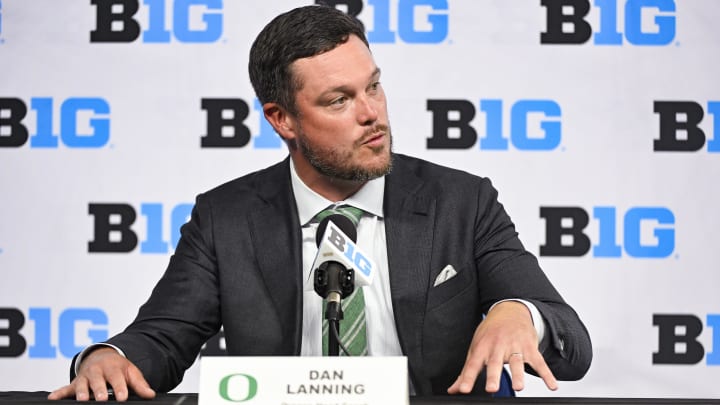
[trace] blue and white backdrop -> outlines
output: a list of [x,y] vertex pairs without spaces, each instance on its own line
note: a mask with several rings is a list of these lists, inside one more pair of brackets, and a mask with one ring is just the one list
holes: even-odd
[[[350,0],[329,2],[364,21],[388,96],[396,150],[492,178],[528,249],[536,254],[553,282],[586,322],[594,342],[594,363],[586,378],[549,393],[535,377],[521,395],[720,397],[720,191],[716,182],[720,177],[720,3],[712,0]],[[169,0],[0,0],[0,371],[0,390],[50,390],[66,382],[69,357],[86,345],[123,330],[162,273],[198,192],[285,158],[286,150],[260,113],[246,73],[248,47],[263,25],[278,13],[313,1]],[[199,374],[195,365],[177,391],[196,391]]]

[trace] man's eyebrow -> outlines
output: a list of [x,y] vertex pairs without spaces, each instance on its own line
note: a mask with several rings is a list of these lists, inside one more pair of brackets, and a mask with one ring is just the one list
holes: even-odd
[[[348,86],[344,85],[339,85],[341,86],[334,87],[326,90],[321,93],[320,97],[324,96],[328,94],[337,92],[342,93],[343,93],[347,92],[351,90]],[[371,81],[378,77],[381,73],[381,69],[377,67],[376,67],[369,77],[370,82]]]

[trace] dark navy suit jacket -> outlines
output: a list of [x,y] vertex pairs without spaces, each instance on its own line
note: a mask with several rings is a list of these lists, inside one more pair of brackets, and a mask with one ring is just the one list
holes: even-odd
[[[546,323],[549,343],[543,354],[554,375],[561,380],[577,380],[586,373],[593,354],[588,332],[573,309],[567,305],[540,269],[535,257],[524,249],[489,180],[394,153],[392,172],[386,177],[384,211],[391,290],[395,322],[402,350],[408,359],[409,373],[418,395],[443,394],[460,373],[475,330],[492,304],[504,298],[523,298],[537,306]],[[228,355],[300,355],[302,330],[302,285],[301,230],[290,179],[289,159],[275,165],[229,182],[198,196],[190,221],[182,229],[182,236],[166,271],[135,320],[125,331],[108,341],[122,349],[130,360],[141,369],[151,386],[158,391],[169,391],[181,381],[184,371],[193,363],[205,341],[223,327]],[[433,288],[433,281],[448,263],[458,271],[455,277]],[[474,392],[483,394],[484,379],[479,379]]]

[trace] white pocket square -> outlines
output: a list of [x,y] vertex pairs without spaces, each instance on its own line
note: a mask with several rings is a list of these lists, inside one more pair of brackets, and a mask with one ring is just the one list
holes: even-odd
[[433,287],[435,287],[445,282],[454,277],[457,273],[457,272],[452,265],[448,264],[439,274],[436,278],[434,282]]

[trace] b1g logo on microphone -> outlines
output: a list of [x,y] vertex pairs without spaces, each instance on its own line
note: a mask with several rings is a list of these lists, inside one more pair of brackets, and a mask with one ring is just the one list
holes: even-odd
[[690,365],[700,363],[705,356],[707,365],[720,366],[720,314],[707,314],[705,320],[707,327],[713,331],[709,350],[713,350],[706,355],[706,349],[698,339],[701,335],[703,330],[703,323],[702,318],[691,314],[653,314],[653,325],[658,327],[658,351],[652,354],[652,364],[661,364]]
[[[427,110],[432,113],[432,135],[427,140],[427,149],[468,149],[474,147],[479,142],[479,149],[490,151],[507,151],[511,145],[517,150],[528,151],[551,151],[559,148],[562,138],[561,116],[562,112],[560,105],[554,100],[532,99],[517,100],[505,108],[503,100],[495,99],[480,99],[479,110],[484,114],[485,120],[484,133],[479,137],[478,132],[471,124],[476,115],[476,108],[471,101],[462,99],[446,100],[433,99],[427,101]],[[510,128],[503,131],[504,113],[509,113]]]
[[366,2],[372,9],[372,19],[364,19],[363,11],[365,2],[361,0],[316,0],[315,4],[323,4],[338,8],[363,21],[366,27],[372,27],[367,33],[368,43],[395,43],[399,40],[406,43],[425,44],[436,44],[445,41],[449,33],[448,0],[367,0]]
[[[89,344],[100,342],[108,339],[108,317],[103,309],[95,308],[69,308],[62,311],[58,314],[53,314],[52,308],[38,307],[30,307],[26,315],[19,308],[0,308],[0,357],[21,357],[27,350],[28,358],[55,358],[59,355],[66,358],[71,358]],[[31,336],[22,330],[28,321],[34,326]]]
[[360,271],[367,276],[370,276],[372,267],[371,262],[361,253],[355,250],[355,244],[344,236],[338,229],[333,226],[329,226],[328,229],[329,234],[328,241],[351,262],[355,265],[353,267]]
[[[56,100],[46,97],[35,97],[30,99],[30,109],[35,112],[35,133],[31,134],[28,128],[28,106],[23,100],[16,98],[0,98],[0,147],[19,147],[27,143],[29,138],[31,148],[58,148],[60,144],[70,148],[100,148],[106,146],[110,137],[110,105],[105,99],[96,97],[90,98],[71,97],[64,100]],[[59,133],[54,132],[54,116],[57,112],[59,116]]]
[[349,238],[330,220],[319,246],[315,261],[318,264],[313,263],[313,269],[319,266],[319,262],[323,262],[326,258],[341,259],[342,264],[348,268],[352,268],[362,273],[365,277],[356,277],[358,285],[364,285],[366,279],[369,284],[374,274],[373,269],[375,266],[373,261],[366,256],[359,250],[354,242]]
[[90,43],[129,43],[135,41],[142,35],[142,43],[169,43],[174,40],[183,43],[213,43],[221,39],[223,32],[223,0],[143,0],[143,4],[146,8],[146,18],[135,18],[140,8],[139,0],[90,0],[91,4],[96,7],[96,27],[90,34]]
[[[90,203],[88,207],[88,213],[94,217],[94,233],[93,240],[88,243],[88,253],[127,253],[132,251],[137,247],[139,239],[138,232],[132,229],[137,217],[137,211],[131,205],[124,203]],[[140,208],[140,214],[146,218],[145,236],[140,242],[140,253],[147,254],[164,254],[175,248],[180,238],[180,227],[188,221],[194,204],[178,204],[168,210],[160,203],[141,203]],[[165,229],[164,212],[170,211],[169,226]],[[165,231],[169,236],[169,240],[164,235]]]
[[206,134],[201,137],[201,148],[239,148],[247,146],[253,140],[252,147],[256,149],[280,149],[282,145],[282,140],[265,118],[259,101],[254,98],[253,108],[259,116],[259,133],[252,135],[250,129],[245,123],[250,114],[249,104],[244,100],[239,98],[202,98],[201,103],[201,108],[206,111],[207,128]]
[[[588,253],[592,246],[592,256],[600,258],[620,258],[624,251],[628,256],[638,258],[666,258],[673,253],[675,246],[675,217],[672,211],[664,207],[632,207],[626,211],[621,220],[616,207],[593,207],[593,218],[597,220],[598,230],[596,243],[593,245],[590,237],[584,231],[590,222],[588,212],[580,207],[540,207],[540,216],[546,222],[546,233],[545,244],[540,246],[539,255],[544,256],[579,257]],[[618,241],[617,227],[622,227],[622,240]]]
[[695,152],[701,150],[706,144],[708,153],[720,153],[720,101],[708,101],[706,111],[710,116],[705,122],[711,122],[712,129],[706,133],[699,127],[706,115],[701,104],[691,101],[655,101],[653,105],[654,112],[659,115],[659,138],[654,141],[653,150],[657,152],[665,151],[676,152]]
[[[671,44],[676,34],[675,0],[594,0],[593,4],[597,9],[599,23],[594,27],[586,20],[591,8],[590,0],[541,0],[541,5],[546,8],[546,31],[540,34],[540,44],[584,44],[592,38],[594,45],[621,45],[625,42],[638,46],[662,46]],[[618,15],[621,9],[624,14],[623,21],[619,23]]]
[[[355,269],[355,274],[354,281],[356,286],[361,286],[370,285],[374,277],[375,262],[366,255],[333,221],[328,221],[325,230],[322,234],[322,238],[318,242],[318,250],[311,267],[315,271],[323,264],[329,262],[336,262],[348,269]],[[306,279],[305,288],[306,292],[315,290],[313,277]]]

